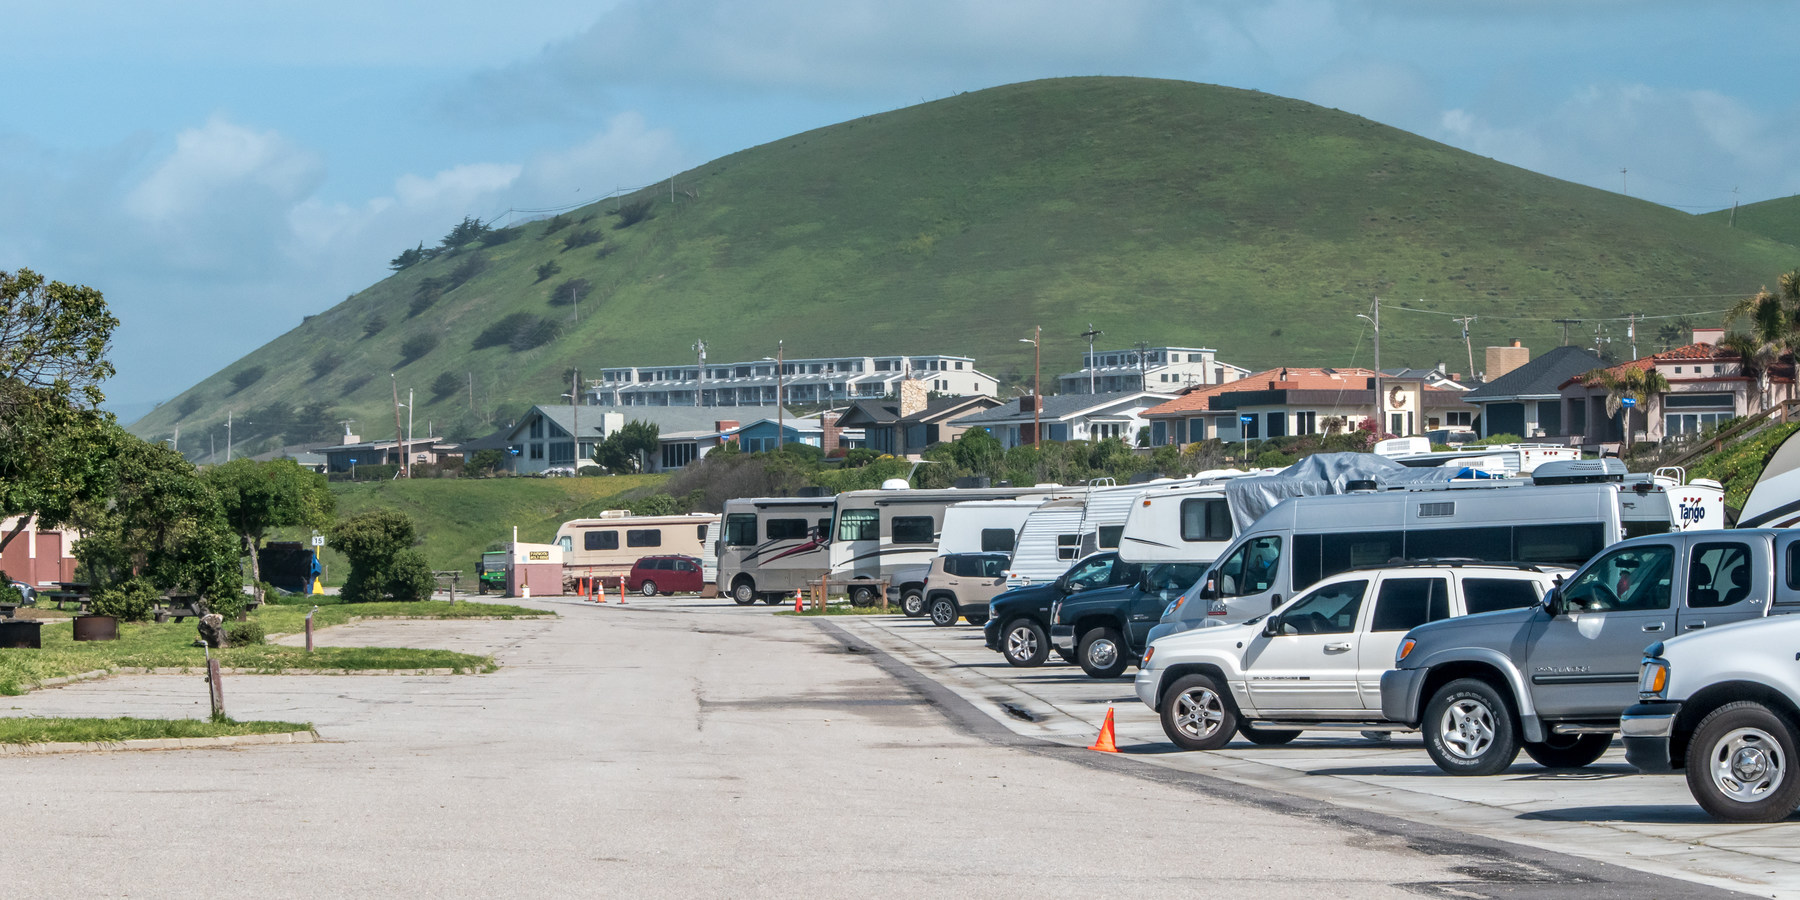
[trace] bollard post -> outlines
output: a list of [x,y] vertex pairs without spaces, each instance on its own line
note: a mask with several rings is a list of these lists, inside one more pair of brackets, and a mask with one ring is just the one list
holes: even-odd
[[313,630],[313,618],[319,607],[315,605],[312,610],[305,616],[305,640],[306,652],[310,654],[314,651]]
[[213,720],[225,719],[225,710],[222,687],[222,674],[218,660],[210,656],[210,648],[206,648],[207,678]]

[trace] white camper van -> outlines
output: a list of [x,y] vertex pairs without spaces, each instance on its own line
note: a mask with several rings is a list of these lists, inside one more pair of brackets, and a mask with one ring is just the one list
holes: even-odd
[[854,605],[865,605],[876,599],[880,581],[891,581],[897,571],[929,562],[937,555],[946,509],[966,501],[1015,499],[1025,497],[1048,497],[1061,488],[1051,484],[1027,488],[991,488],[911,489],[904,480],[895,479],[881,489],[845,492],[838,495],[829,543],[829,577],[846,588]]

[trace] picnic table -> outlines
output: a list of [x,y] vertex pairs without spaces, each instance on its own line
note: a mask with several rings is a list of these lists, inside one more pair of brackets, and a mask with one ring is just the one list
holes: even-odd
[[207,612],[201,604],[199,595],[169,591],[156,605],[154,615],[156,622],[165,622],[172,616],[179,624],[189,617],[199,618]]
[[86,613],[92,601],[86,590],[78,591],[63,589],[51,591],[43,592],[41,596],[55,603],[58,610],[65,609],[65,603],[76,603],[78,613]]

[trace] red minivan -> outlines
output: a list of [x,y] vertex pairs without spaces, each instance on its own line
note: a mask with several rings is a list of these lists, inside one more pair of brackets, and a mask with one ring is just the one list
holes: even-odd
[[675,593],[699,593],[704,585],[700,559],[689,556],[645,556],[636,561],[625,581],[625,589],[638,592],[647,597]]

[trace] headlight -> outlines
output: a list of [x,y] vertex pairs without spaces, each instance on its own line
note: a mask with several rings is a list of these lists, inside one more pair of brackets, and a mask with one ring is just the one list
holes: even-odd
[[1639,684],[1640,699],[1662,699],[1668,687],[1670,670],[1669,661],[1659,658],[1648,658],[1643,661]]
[[988,615],[989,619],[997,619],[996,605],[993,601],[988,606]]
[[1404,639],[1396,651],[1395,664],[1397,666],[1411,653],[1415,646],[1415,641],[1411,639]]
[[1166,621],[1171,619],[1183,605],[1185,601],[1185,596],[1177,598],[1166,606],[1161,618]]

